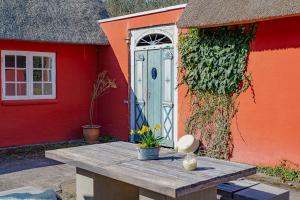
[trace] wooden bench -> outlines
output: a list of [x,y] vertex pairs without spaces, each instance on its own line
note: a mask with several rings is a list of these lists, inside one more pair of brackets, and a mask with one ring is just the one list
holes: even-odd
[[237,181],[233,181],[226,183],[220,184],[217,189],[217,192],[220,197],[220,200],[274,200],[289,200],[289,191],[264,184],[248,180],[239,180]]

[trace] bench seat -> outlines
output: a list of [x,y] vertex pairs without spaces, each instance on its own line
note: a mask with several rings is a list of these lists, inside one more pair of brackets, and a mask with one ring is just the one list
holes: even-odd
[[228,183],[220,184],[218,187],[218,195],[220,196],[220,200],[289,200],[289,191],[279,188],[260,183],[248,180],[239,180],[237,181],[233,181]]

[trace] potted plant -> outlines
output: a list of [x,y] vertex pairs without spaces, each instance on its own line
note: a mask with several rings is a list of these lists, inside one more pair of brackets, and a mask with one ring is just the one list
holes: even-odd
[[115,81],[109,78],[106,71],[104,71],[99,73],[96,80],[94,84],[90,101],[90,111],[89,116],[90,120],[90,124],[82,126],[83,130],[83,134],[85,141],[90,144],[98,143],[100,134],[100,128],[101,126],[94,124],[93,117],[94,117],[94,113],[95,101],[100,97],[104,95],[106,91],[112,88],[116,88],[116,84]]
[[137,134],[141,137],[137,146],[138,158],[140,160],[151,160],[158,159],[159,157],[160,142],[163,140],[163,137],[154,135],[156,134],[154,133],[157,132],[161,127],[162,126],[158,125],[152,130],[149,126],[143,126],[140,130],[136,130],[138,131],[131,130],[130,135]]

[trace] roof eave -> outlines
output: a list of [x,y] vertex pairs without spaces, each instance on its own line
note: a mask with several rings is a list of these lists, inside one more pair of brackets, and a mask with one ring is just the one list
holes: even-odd
[[27,39],[23,39],[7,38],[0,38],[0,42],[1,40],[16,41],[31,42],[44,43],[42,42],[49,43],[53,43],[66,44],[70,44],[87,45],[104,45],[102,46],[110,45],[108,41],[107,40],[103,42],[92,42],[76,41],[66,41],[54,40],[56,41],[52,40],[41,40]]
[[99,25],[100,24],[108,22],[116,21],[126,19],[132,18],[139,17],[147,15],[156,14],[164,12],[166,12],[174,10],[183,9],[185,8],[187,4],[178,4],[180,5],[171,6],[163,8],[155,9],[147,11],[140,12],[131,14],[125,15],[114,17],[109,18],[105,19],[98,20]]
[[260,18],[248,20],[236,21],[225,23],[214,24],[192,25],[181,23],[180,20],[177,24],[177,27],[181,29],[192,28],[210,28],[226,26],[230,26],[244,24],[256,23],[258,22],[274,20],[279,19],[291,17],[295,17],[300,16],[300,13],[298,13],[296,14],[287,15],[281,16],[273,16],[264,18]]

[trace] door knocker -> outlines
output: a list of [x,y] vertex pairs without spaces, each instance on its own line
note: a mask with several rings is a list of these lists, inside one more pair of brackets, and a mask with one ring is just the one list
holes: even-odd
[[154,81],[157,77],[157,69],[156,68],[152,68],[151,72],[152,76],[152,78]]

